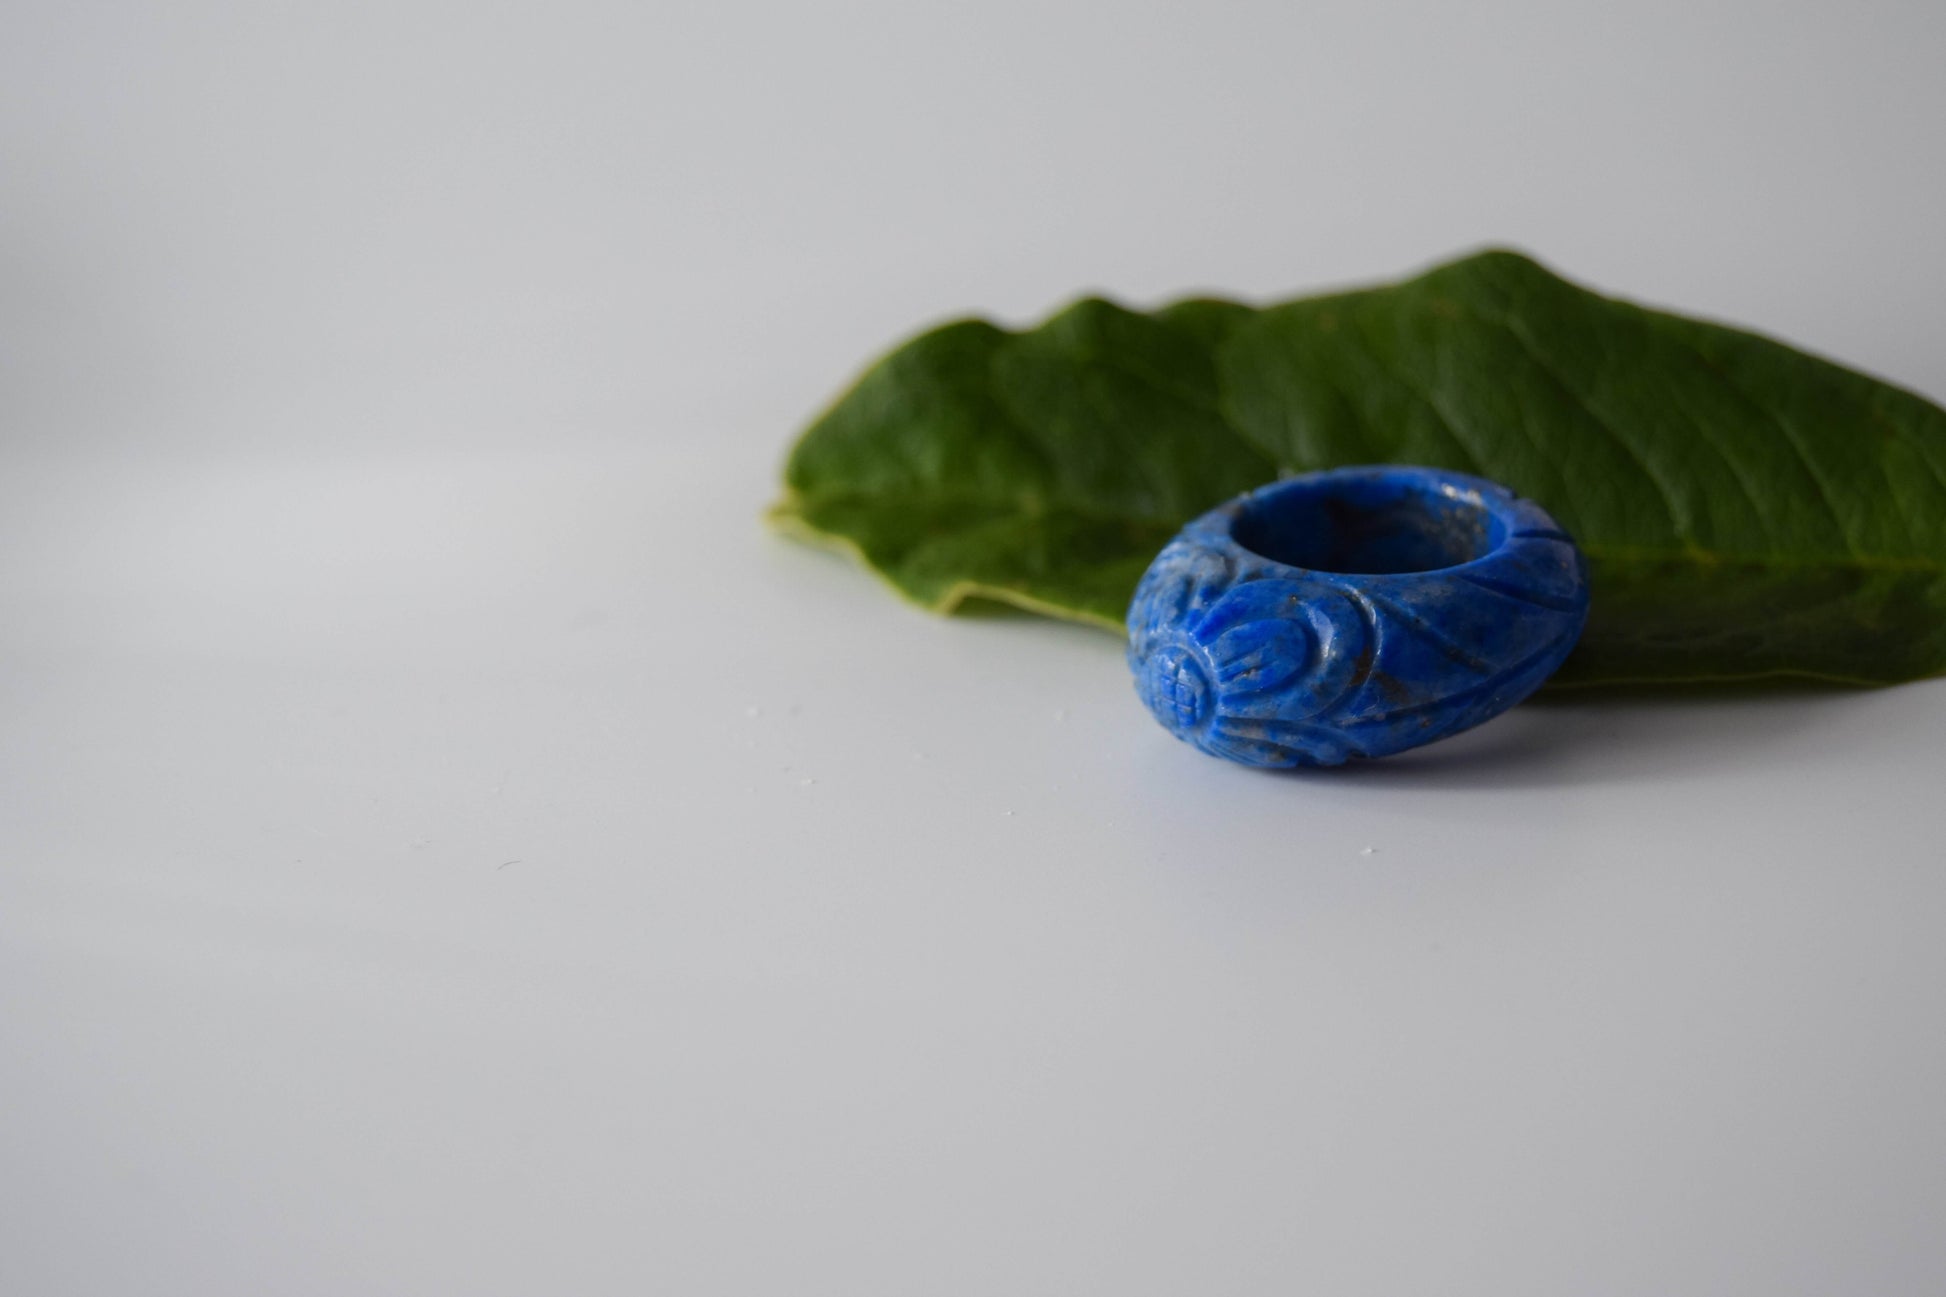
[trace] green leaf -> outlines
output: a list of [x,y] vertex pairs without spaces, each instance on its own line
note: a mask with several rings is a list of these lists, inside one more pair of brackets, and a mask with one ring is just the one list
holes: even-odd
[[1894,682],[1946,671],[1946,411],[1912,394],[1756,335],[1600,297],[1511,252],[1488,251],[1399,284],[1258,308],[1199,299],[1140,314],[1099,299],[1082,300],[1027,332],[966,320],[918,336],[879,361],[804,434],[786,464],[786,494],[770,515],[787,532],[852,550],[910,599],[944,612],[974,595],[1119,629],[1131,590],[1153,556],[1185,521],[1228,498],[1288,474],[1353,463],[1400,462],[1455,468],[1494,479],[1541,503],[1574,534],[1591,561],[1594,606],[1581,644],[1558,678],[1571,684],[1805,677],[1860,683]]

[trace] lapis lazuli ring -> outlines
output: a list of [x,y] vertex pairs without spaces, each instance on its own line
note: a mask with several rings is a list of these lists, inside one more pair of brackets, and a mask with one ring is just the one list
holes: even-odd
[[1257,767],[1309,766],[1389,755],[1457,733],[1492,718],[1527,697],[1556,670],[1579,638],[1589,603],[1585,561],[1567,533],[1539,506],[1477,476],[1427,468],[1375,465],[1293,477],[1239,498],[1190,522],[1150,565],[1128,610],[1129,660],[1140,697],[1163,726],[1207,753]]

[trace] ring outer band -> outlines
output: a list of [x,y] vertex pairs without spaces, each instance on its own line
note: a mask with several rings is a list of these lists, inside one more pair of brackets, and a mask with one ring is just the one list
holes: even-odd
[[[1394,754],[1470,729],[1524,700],[1561,665],[1582,632],[1589,600],[1586,562],[1571,538],[1543,508],[1488,480],[1445,469],[1369,465],[1292,477],[1233,500],[1188,523],[1151,563],[1130,605],[1128,658],[1138,695],[1163,727],[1211,755],[1259,767],[1327,766]],[[1350,496],[1420,499],[1482,512],[1495,543],[1477,558],[1431,570],[1376,573],[1325,572],[1273,560],[1242,545],[1232,532],[1239,518],[1268,516]]]

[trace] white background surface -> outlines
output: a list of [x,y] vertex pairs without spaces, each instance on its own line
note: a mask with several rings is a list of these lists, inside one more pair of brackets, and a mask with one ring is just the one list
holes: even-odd
[[1087,288],[1143,304],[1206,289],[1262,298],[1403,273],[1488,241],[1519,245],[1599,287],[1764,328],[1937,396],[1946,393],[1942,12],[1934,5],[222,5],[13,4],[0,28],[0,1293],[67,1294],[1915,1294],[1946,1290],[1946,885],[1940,781],[1946,681],[1873,693],[1544,702],[1411,758],[1309,778],[1228,769],[1168,740],[1135,704],[1112,637],[1019,618],[927,619],[839,561],[768,538],[756,524],[787,440],[866,358],[923,322],[972,310],[1025,322]]

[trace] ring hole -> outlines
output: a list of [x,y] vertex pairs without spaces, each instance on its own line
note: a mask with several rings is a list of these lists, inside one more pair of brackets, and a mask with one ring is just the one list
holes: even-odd
[[1472,491],[1406,483],[1394,478],[1376,475],[1295,482],[1251,496],[1232,521],[1231,534],[1239,545],[1264,558],[1298,568],[1327,573],[1379,575],[1433,571],[1460,565],[1492,553],[1504,540],[1504,526]]

